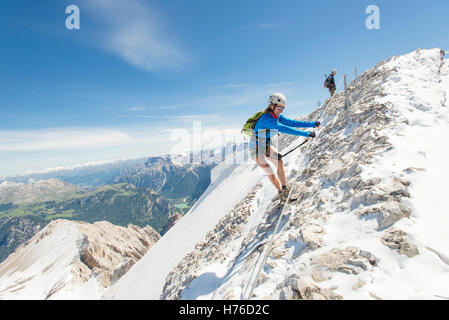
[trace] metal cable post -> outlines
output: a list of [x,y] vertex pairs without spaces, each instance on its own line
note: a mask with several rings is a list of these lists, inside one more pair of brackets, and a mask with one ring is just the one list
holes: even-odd
[[349,106],[349,102],[347,83],[347,77],[348,76],[344,75],[344,81],[345,97],[345,108],[348,108]]

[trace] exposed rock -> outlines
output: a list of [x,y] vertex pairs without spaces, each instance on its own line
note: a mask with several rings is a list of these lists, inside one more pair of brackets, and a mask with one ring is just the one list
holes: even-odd
[[282,289],[281,293],[283,299],[294,300],[340,300],[343,298],[341,296],[335,293],[331,289],[322,288],[311,282],[306,281],[297,275],[292,275],[288,277],[285,284],[287,288],[286,289]]
[[[117,276],[125,269],[131,267],[133,263],[140,259],[154,243],[158,241],[160,237],[158,233],[148,226],[142,229],[136,226],[130,225],[126,228],[117,226],[105,221],[100,222],[96,222],[92,225],[85,223],[78,223],[78,228],[83,235],[83,240],[79,243],[81,261],[87,265],[90,269],[98,268],[108,274],[103,281],[104,286],[109,286],[111,280],[115,270],[115,276],[114,280],[118,280]],[[130,258],[116,271],[116,267],[120,265],[126,257]]]
[[[106,287],[121,277],[137,260],[141,258],[156,241],[160,238],[159,234],[150,227],[141,228],[131,225],[126,228],[114,225],[104,221],[91,224],[58,219],[51,222],[43,229],[20,247],[0,265],[0,298],[6,296],[28,299],[49,299],[56,295],[62,290],[72,292],[94,277],[102,287]],[[45,291],[47,287],[37,286],[34,281],[40,284],[46,281],[49,287],[46,292],[39,292],[39,290]],[[21,275],[23,271],[30,275],[26,280]],[[34,289],[27,290],[27,285]]]
[[375,215],[378,223],[378,230],[382,230],[391,226],[396,222],[401,219],[410,216],[411,210],[400,202],[394,201],[389,201],[385,200],[382,204],[377,204],[369,207],[365,207],[358,212],[361,217]]
[[329,183],[335,184],[339,179],[345,172],[347,170],[345,165],[341,160],[337,159],[331,161],[326,171],[323,172]]
[[319,268],[333,272],[340,272],[348,274],[358,274],[363,271],[367,271],[372,270],[371,262],[365,257],[359,254],[360,253],[359,249],[353,247],[349,247],[345,249],[335,249],[320,255],[312,257],[311,265]]
[[311,272],[311,276],[314,281],[317,282],[322,282],[331,279],[331,276],[327,269],[320,267],[314,267]]
[[370,252],[368,251],[360,250],[359,253],[360,256],[365,257],[369,261],[371,265],[376,265],[377,261],[376,257]]
[[320,225],[312,223],[309,224],[301,228],[301,240],[305,243],[306,243],[308,247],[312,249],[316,249],[322,246],[323,241],[322,239],[323,233],[323,229]]
[[382,243],[388,247],[397,251],[398,253],[406,255],[408,257],[412,257],[419,254],[419,252],[416,246],[410,243],[407,234],[403,231],[395,228],[391,228],[385,233],[381,240]]
[[383,300],[383,299],[374,294],[375,293],[369,292],[369,295],[375,300]]
[[357,282],[354,286],[353,284],[352,290],[355,290],[353,291],[357,290],[366,284],[365,281],[361,280],[359,277],[357,280]]
[[112,273],[111,279],[110,283],[112,284],[124,275],[137,261],[136,259],[130,257],[126,257],[122,262],[115,267]]

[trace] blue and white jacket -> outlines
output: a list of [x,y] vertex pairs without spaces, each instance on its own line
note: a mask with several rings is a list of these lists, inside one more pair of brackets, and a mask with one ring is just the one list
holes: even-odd
[[287,118],[282,115],[280,115],[277,119],[271,111],[270,113],[266,113],[259,119],[254,128],[255,134],[251,140],[249,146],[250,149],[255,149],[258,140],[259,148],[266,148],[266,130],[270,130],[268,134],[270,138],[274,137],[278,132],[298,136],[309,137],[310,131],[302,131],[294,128],[296,127],[305,128],[312,128],[316,127],[316,121],[300,121]]

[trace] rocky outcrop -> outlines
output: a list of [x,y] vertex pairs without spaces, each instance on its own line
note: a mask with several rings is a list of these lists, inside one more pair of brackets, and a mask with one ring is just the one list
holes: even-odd
[[[100,222],[95,222],[93,225],[85,223],[77,223],[77,226],[83,237],[77,242],[80,250],[80,261],[88,267],[90,273],[100,277],[102,285],[105,287],[109,286],[112,280],[116,281],[123,274],[148,251],[151,246],[159,240],[160,236],[154,229],[149,226],[142,228],[136,226],[130,225],[126,228],[117,226],[105,221]],[[82,278],[86,278],[85,274],[77,274]]]
[[134,258],[126,257],[123,261],[116,266],[115,267],[112,273],[110,284],[114,283],[119,279],[134,265],[136,261]]
[[338,272],[356,275],[364,271],[370,271],[374,268],[371,266],[375,265],[375,259],[371,259],[367,258],[366,251],[362,251],[354,247],[350,247],[343,249],[334,249],[328,252],[315,256],[311,258],[311,268],[318,271],[312,272],[312,276],[319,281],[325,279],[319,274],[325,273],[329,274],[333,272]]
[[420,254],[415,244],[410,243],[410,240],[406,233],[396,228],[391,228],[385,232],[384,236],[381,238],[381,242],[386,246],[392,249],[397,251],[398,253],[406,255],[408,257],[412,257]]
[[142,228],[132,225],[125,228],[104,221],[91,224],[60,219],[53,221],[20,247],[0,265],[0,299],[31,299],[74,298],[79,290],[92,279],[100,289],[105,288],[125,274],[160,238],[159,234],[149,226]]
[[297,275],[292,275],[287,278],[285,282],[279,286],[280,290],[279,300],[341,300],[344,298],[342,296],[335,293],[330,289],[322,288],[312,282],[302,279]]
[[300,229],[300,238],[299,240],[303,242],[307,245],[308,248],[312,249],[316,249],[322,246],[323,241],[322,237],[324,233],[324,231],[323,227],[319,224],[314,223],[310,223],[305,225]]

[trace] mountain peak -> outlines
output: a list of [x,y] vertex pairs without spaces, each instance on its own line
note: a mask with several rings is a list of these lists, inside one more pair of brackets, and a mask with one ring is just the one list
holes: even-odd
[[51,222],[43,229],[19,248],[0,265],[0,298],[17,299],[90,299],[94,298],[108,286],[119,278],[160,238],[159,234],[150,227],[141,228],[131,225],[126,228],[113,225],[104,221],[91,224],[58,219]]

